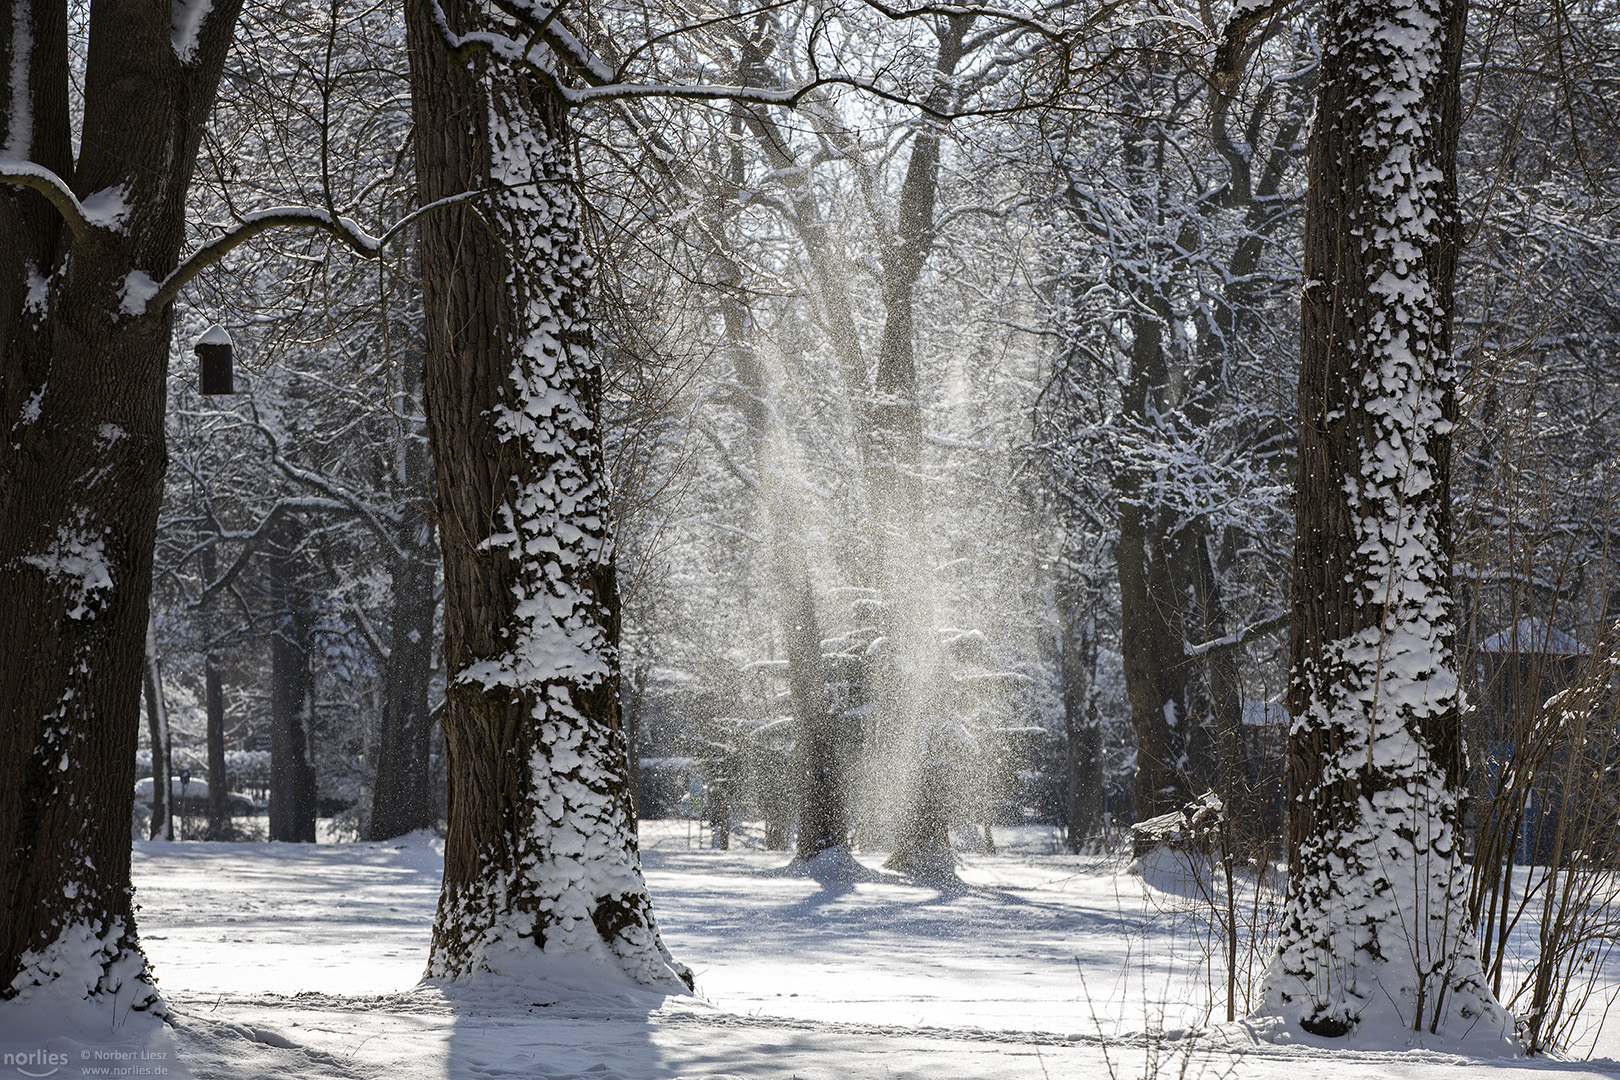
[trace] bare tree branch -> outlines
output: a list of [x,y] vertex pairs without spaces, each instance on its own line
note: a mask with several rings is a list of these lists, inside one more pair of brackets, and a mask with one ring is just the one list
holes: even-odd
[[[736,102],[764,106],[795,107],[808,95],[826,86],[847,86],[888,101],[913,107],[938,120],[1006,114],[1029,108],[1030,101],[997,108],[943,110],[937,106],[852,76],[819,74],[799,86],[771,88],[731,85],[634,83],[622,81],[621,76],[554,18],[555,10],[522,0],[494,0],[497,6],[530,31],[529,40],[521,42],[509,35],[478,30],[462,34],[452,31],[441,3],[433,1],[434,24],[451,55],[462,61],[482,52],[523,68],[549,84],[564,104],[574,109],[596,103],[648,98]],[[1010,10],[962,5],[928,5],[915,9],[890,9],[866,0],[893,20],[935,14],[959,17],[981,14],[1012,20],[1064,42],[1064,30]],[[571,86],[546,56],[536,57],[532,43],[536,38],[576,72],[587,86]]]
[[932,15],[956,18],[979,16],[1002,20],[1037,32],[1055,40],[1063,40],[1069,30],[1061,25],[1043,20],[1029,13],[988,5],[971,4],[927,3],[902,8],[883,3],[878,0],[864,0],[866,6],[892,20],[897,21]]
[[1254,32],[1289,7],[1294,0],[1239,0],[1230,19],[1224,29],[1213,60],[1209,77],[1218,93],[1224,96],[1234,93],[1242,76]]
[[376,259],[386,245],[425,214],[477,198],[486,192],[473,191],[435,201],[408,214],[377,237],[366,232],[352,218],[334,215],[323,209],[300,207],[279,207],[244,214],[237,225],[196,250],[159,284],[157,291],[146,301],[144,313],[158,311],[176,298],[184,286],[241,244],[269,230],[283,228],[315,229],[336,237],[361,258]]

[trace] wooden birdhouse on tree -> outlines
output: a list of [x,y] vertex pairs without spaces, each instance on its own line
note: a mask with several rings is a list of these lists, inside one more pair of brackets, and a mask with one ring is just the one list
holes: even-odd
[[233,361],[233,342],[231,336],[222,326],[215,324],[206,331],[197,342],[194,349],[199,358],[199,390],[203,396],[234,394]]

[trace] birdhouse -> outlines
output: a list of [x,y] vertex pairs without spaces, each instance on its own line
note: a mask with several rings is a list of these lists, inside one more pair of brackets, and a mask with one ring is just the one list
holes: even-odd
[[225,395],[234,393],[233,370],[233,343],[228,331],[216,324],[208,329],[197,342],[194,349],[199,358],[200,377],[199,382],[200,393],[204,395]]

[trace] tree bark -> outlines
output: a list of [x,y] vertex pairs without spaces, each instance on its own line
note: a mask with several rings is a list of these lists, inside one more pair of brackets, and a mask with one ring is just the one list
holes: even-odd
[[[901,186],[893,234],[886,238],[880,258],[883,270],[884,318],[870,406],[865,412],[872,560],[877,582],[883,594],[891,644],[887,656],[874,657],[872,699],[899,749],[906,775],[899,777],[901,802],[894,849],[884,866],[929,881],[954,879],[955,856],[949,833],[950,808],[948,742],[935,727],[927,682],[942,660],[935,635],[932,587],[926,575],[928,493],[921,479],[923,421],[915,354],[914,321],[916,285],[935,243],[941,132],[927,121],[915,136]],[[975,17],[951,17],[939,30],[935,66],[943,82],[953,76],[964,55],[964,39]],[[938,108],[948,101],[942,90],[932,103]]]
[[[739,408],[748,427],[760,508],[770,540],[769,568],[776,597],[777,620],[785,645],[791,706],[794,722],[798,806],[796,858],[807,862],[828,849],[848,846],[848,767],[827,689],[829,674],[821,650],[822,634],[804,532],[806,524],[802,500],[785,474],[790,466],[780,458],[790,451],[778,445],[783,436],[770,396],[766,367],[752,340],[753,321],[747,307],[735,292],[720,303],[732,369],[744,393]],[[741,205],[741,154],[734,151],[727,180],[720,186],[716,202],[717,216]],[[741,290],[741,268],[718,244],[712,251],[726,283]],[[744,47],[742,76],[759,68],[756,44]],[[740,129],[748,112],[739,109],[735,126]]]
[[[1182,807],[1195,794],[1189,786],[1189,747],[1197,742],[1199,717],[1193,711],[1192,667],[1183,658],[1185,592],[1177,557],[1178,534],[1186,522],[1153,489],[1155,476],[1128,461],[1114,477],[1119,535],[1115,557],[1120,590],[1122,662],[1137,751],[1132,810],[1138,822]],[[1163,219],[1165,138],[1162,127],[1134,120],[1123,124],[1121,157],[1141,235],[1123,261],[1124,290],[1132,305],[1129,377],[1122,391],[1121,416],[1143,439],[1157,439],[1157,428],[1177,407],[1170,351],[1175,341],[1165,342],[1174,315],[1155,266],[1163,255],[1152,247],[1146,230],[1156,228]],[[1142,115],[1153,107],[1155,75],[1131,72],[1126,102]]]
[[164,416],[172,310],[145,311],[135,298],[176,266],[184,237],[184,209],[198,144],[233,33],[240,0],[218,0],[201,17],[194,48],[183,59],[175,49],[171,4],[97,4],[90,14],[79,139],[74,139],[69,98],[68,9],[60,0],[21,0],[0,23],[0,51],[14,77],[0,81],[0,159],[43,165],[68,184],[79,201],[104,192],[97,219],[72,229],[40,194],[7,185],[0,191],[0,432],[0,571],[7,577],[0,604],[0,789],[0,999],[63,997],[142,1010],[158,1004],[136,938],[129,877],[133,776],[156,524],[165,469]]
[[1309,154],[1292,636],[1289,886],[1279,951],[1265,979],[1263,1011],[1321,1036],[1341,1036],[1368,1022],[1501,1048],[1512,1043],[1512,1021],[1486,987],[1467,918],[1466,879],[1461,871],[1463,764],[1451,586],[1449,449],[1457,411],[1450,328],[1459,221],[1455,184],[1459,68],[1465,15],[1464,0],[1363,0],[1330,8]]
[[1185,730],[1188,717],[1186,667],[1183,655],[1179,598],[1170,580],[1168,560],[1162,549],[1163,528],[1150,531],[1145,521],[1153,512],[1136,500],[1131,477],[1122,482],[1118,513],[1119,529],[1116,558],[1121,608],[1121,650],[1126,689],[1136,741],[1136,767],[1133,780],[1133,812],[1139,821],[1177,809],[1189,800],[1185,763]]
[[[433,978],[461,978],[484,972],[533,975],[545,958],[590,958],[646,984],[690,985],[690,973],[670,957],[658,935],[637,854],[618,698],[618,606],[599,421],[603,377],[586,310],[591,267],[581,242],[568,117],[554,91],[525,73],[505,71],[484,55],[462,63],[445,49],[429,0],[408,0],[406,7],[419,186],[423,203],[473,190],[486,192],[475,213],[460,206],[429,216],[421,223],[427,346],[424,386],[445,580],[445,646],[449,678],[442,722],[450,764],[444,879],[428,971]],[[483,29],[483,7],[463,0],[444,5],[452,32]]]

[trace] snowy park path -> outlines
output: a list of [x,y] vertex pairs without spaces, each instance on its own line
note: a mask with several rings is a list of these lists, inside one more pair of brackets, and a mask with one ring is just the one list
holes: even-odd
[[1209,978],[1198,937],[1164,911],[1168,901],[1108,860],[1020,851],[964,857],[962,891],[946,895],[871,871],[856,882],[781,875],[782,853],[691,849],[679,827],[649,832],[645,860],[661,925],[671,950],[698,973],[698,998],[666,998],[623,987],[592,985],[548,995],[457,997],[419,986],[438,889],[439,851],[425,839],[378,845],[137,844],[135,867],[142,931],[190,1067],[200,1077],[600,1078],[819,1077],[1039,1078],[1252,1077],[1262,1080],[1379,1077],[1620,1077],[1616,1062],[1472,1062],[1420,1050],[1394,1054],[1258,1044],[1242,1025],[1208,1024]]

